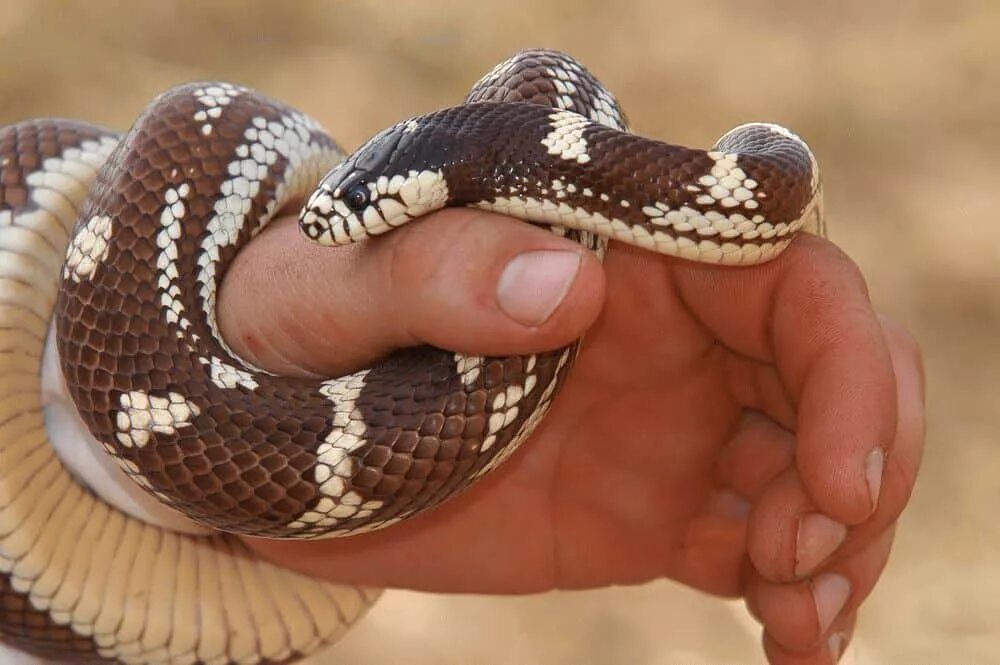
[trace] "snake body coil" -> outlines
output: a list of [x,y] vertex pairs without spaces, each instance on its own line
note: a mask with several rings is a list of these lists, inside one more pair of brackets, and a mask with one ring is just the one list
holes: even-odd
[[[239,86],[212,82],[175,87],[154,101],[125,136],[67,121],[35,121],[0,129],[0,250],[17,256],[1,278],[42,284],[46,303],[55,296],[53,274],[60,274],[54,321],[63,376],[77,409],[93,436],[137,484],[197,522],[230,533],[303,538],[343,535],[380,528],[441,502],[499,464],[530,434],[550,406],[572,363],[577,345],[524,357],[474,357],[432,348],[402,350],[367,370],[319,382],[275,376],[236,356],[221,337],[215,313],[217,288],[233,258],[288,202],[307,199],[299,224],[310,240],[334,246],[381,234],[445,205],[474,205],[542,224],[603,254],[608,238],[693,260],[747,265],[776,256],[819,211],[819,169],[803,141],[774,125],[745,125],[724,136],[711,151],[692,150],[630,135],[615,98],[572,58],[552,51],[530,51],[514,57],[482,78],[463,105],[408,120],[380,133],[348,158],[308,116]],[[83,504],[118,523],[119,555],[140,578],[160,556],[180,580],[206,548],[240,554],[236,541],[223,537],[197,539],[135,524],[77,486],[51,454],[38,453],[59,480],[58,489],[37,485],[30,497],[64,507],[58,518],[50,505],[43,536],[0,537],[1,585],[3,634],[32,649],[133,663],[255,662],[288,660],[330,641],[375,598],[369,592],[331,587],[309,592],[298,577],[256,561],[247,565],[296,598],[277,610],[257,609],[242,628],[261,636],[249,647],[237,637],[213,638],[211,626],[187,626],[176,610],[153,610],[154,602],[202,602],[180,582],[157,597],[151,581],[128,580],[148,587],[141,622],[123,598],[86,598],[93,551],[79,552],[76,578],[63,532],[87,530],[69,516]],[[19,331],[11,344],[39,357],[48,310],[19,296],[0,308],[0,323]],[[32,454],[21,431],[2,427],[3,455],[22,464],[0,472],[8,507],[17,503],[13,482]],[[215,584],[225,599],[253,584],[247,571],[240,584]],[[316,592],[337,605],[334,618],[324,617]],[[26,552],[36,557],[32,566],[16,571]],[[97,549],[104,538],[92,533],[83,541]]]

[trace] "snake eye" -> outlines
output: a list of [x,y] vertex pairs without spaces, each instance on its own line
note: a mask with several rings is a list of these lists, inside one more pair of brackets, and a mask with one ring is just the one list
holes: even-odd
[[344,200],[347,206],[354,212],[361,212],[366,208],[369,203],[369,192],[367,187],[362,184],[358,184],[349,189],[344,196]]

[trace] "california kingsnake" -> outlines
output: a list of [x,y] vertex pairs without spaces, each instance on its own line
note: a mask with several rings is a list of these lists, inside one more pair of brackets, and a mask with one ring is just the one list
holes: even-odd
[[[603,254],[608,238],[693,260],[746,265],[776,257],[803,225],[821,222],[819,168],[805,143],[778,125],[748,124],[727,133],[711,151],[686,149],[631,135],[614,97],[574,59],[557,52],[536,49],[505,61],[477,83],[463,105],[404,121],[380,133],[348,158],[311,118],[245,88],[227,83],[189,84],[158,96],[124,137],[78,122],[36,120],[0,129],[0,250],[11,255],[1,270],[0,328],[11,330],[6,347],[32,361],[0,367],[15,411],[33,422],[24,428],[0,427],[0,461],[0,488],[9,508],[28,484],[25,458],[51,469],[52,478],[29,496],[52,509],[30,537],[9,524],[0,540],[2,633],[31,649],[138,663],[282,661],[327,643],[374,599],[369,593],[331,588],[326,597],[351,592],[360,600],[333,620],[309,609],[299,625],[277,616],[288,638],[251,651],[234,638],[210,639],[211,627],[189,627],[177,646],[183,620],[173,611],[173,629],[156,631],[156,611],[140,624],[122,619],[123,608],[101,606],[81,618],[78,611],[89,587],[86,575],[69,585],[71,564],[52,573],[68,545],[37,551],[21,543],[62,542],[63,521],[84,503],[135,532],[125,551],[140,552],[144,537],[171,545],[175,554],[204,547],[239,550],[233,539],[179,536],[126,518],[75,484],[44,444],[36,383],[14,385],[14,374],[37,374],[52,298],[59,359],[68,392],[92,435],[138,485],[198,523],[231,533],[303,538],[350,534],[386,526],[448,498],[507,458],[541,420],[570,369],[577,346],[523,357],[473,357],[427,347],[398,352],[370,369],[330,380],[309,381],[272,375],[236,356],[221,337],[215,315],[217,287],[235,255],[289,202],[308,198],[299,223],[305,235],[321,244],[343,244],[383,233],[446,205],[474,205],[547,226]],[[283,572],[256,561],[274,585]],[[36,559],[26,570],[16,568],[30,554]]]

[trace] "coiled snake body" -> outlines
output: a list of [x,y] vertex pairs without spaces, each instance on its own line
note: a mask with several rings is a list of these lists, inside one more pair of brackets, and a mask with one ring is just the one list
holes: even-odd
[[820,219],[819,169],[804,142],[774,125],[745,125],[723,136],[712,151],[690,150],[630,135],[616,101],[578,62],[558,52],[522,52],[481,78],[463,105],[408,120],[377,135],[348,158],[309,117],[240,86],[223,83],[180,85],[157,98],[124,137],[78,122],[37,120],[0,129],[0,320],[4,418],[0,433],[0,631],[25,648],[69,659],[139,663],[282,662],[332,642],[375,598],[376,592],[320,585],[254,559],[230,536],[194,537],[143,524],[103,502],[76,483],[49,449],[36,392],[41,352],[51,311],[65,385],[89,431],[135,482],[194,521],[225,532],[303,538],[350,534],[386,526],[448,498],[509,456],[542,419],[572,364],[576,346],[524,357],[473,357],[431,348],[409,349],[353,375],[314,382],[271,375],[236,356],[219,334],[215,313],[217,287],[233,257],[288,202],[307,199],[299,224],[309,239],[334,246],[377,235],[445,205],[475,205],[542,224],[603,254],[607,237],[688,259],[744,265],[768,260],[780,252],[803,225]]

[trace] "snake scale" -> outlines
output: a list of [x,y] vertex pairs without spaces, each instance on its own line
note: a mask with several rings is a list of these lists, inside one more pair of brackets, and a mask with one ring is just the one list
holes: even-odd
[[[776,257],[804,225],[817,230],[821,221],[820,173],[810,150],[797,136],[774,124],[749,124],[725,134],[709,152],[678,147],[630,134],[615,97],[572,57],[550,50],[531,50],[501,63],[476,84],[462,105],[410,119],[379,133],[348,157],[310,117],[246,88],[228,83],[185,84],[155,99],[126,134],[67,120],[31,120],[0,129],[0,632],[6,642],[62,662],[185,663],[288,663],[335,641],[379,595],[375,590],[321,584],[257,559],[230,533],[299,539],[345,535],[381,528],[441,502],[504,461],[542,420],[572,365],[577,345],[524,357],[476,357],[429,347],[401,350],[366,370],[317,382],[274,375],[239,358],[220,335],[215,313],[217,288],[233,258],[281,210],[304,199],[299,225],[305,237],[325,245],[353,243],[391,230],[443,206],[469,205],[512,215],[573,239],[603,256],[609,238],[686,259],[744,266]],[[53,334],[66,394],[92,438],[138,487],[216,534],[194,535],[144,522],[109,502],[55,454],[47,431],[41,394],[43,349]]]

